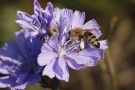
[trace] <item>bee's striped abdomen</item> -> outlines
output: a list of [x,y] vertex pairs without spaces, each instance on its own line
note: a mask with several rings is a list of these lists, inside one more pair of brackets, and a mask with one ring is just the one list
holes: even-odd
[[84,32],[84,36],[83,34],[85,40],[94,34],[90,33],[92,32]]
[[90,32],[85,32],[83,36],[84,36],[84,38],[88,43],[97,48],[100,48],[100,44],[98,39],[97,39],[95,35],[94,35]]

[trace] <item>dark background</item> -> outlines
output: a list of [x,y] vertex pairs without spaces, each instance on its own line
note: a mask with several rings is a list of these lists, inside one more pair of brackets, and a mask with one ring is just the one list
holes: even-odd
[[[54,6],[54,7],[65,8],[76,10],[83,11],[86,13],[86,18],[85,22],[86,22],[91,19],[95,19],[101,27],[101,30],[103,34],[101,38],[99,39],[107,39],[109,48],[105,51],[105,59],[103,60],[98,61],[98,65],[94,66],[95,67],[90,67],[84,70],[79,71],[71,70],[70,68],[70,78],[68,83],[61,81],[63,89],[64,90],[135,90],[135,0],[50,0]],[[18,10],[26,12],[30,14],[33,14],[33,0],[0,0],[0,46],[1,46],[11,38],[14,38],[14,32],[20,30],[21,28],[20,26],[13,22],[17,20],[16,11]],[[41,88],[40,84],[38,84],[34,86],[29,86],[24,90],[50,90],[52,89],[47,89]],[[45,8],[48,1],[44,0],[38,0],[43,8]],[[7,90],[5,89],[0,89],[3,90]]]

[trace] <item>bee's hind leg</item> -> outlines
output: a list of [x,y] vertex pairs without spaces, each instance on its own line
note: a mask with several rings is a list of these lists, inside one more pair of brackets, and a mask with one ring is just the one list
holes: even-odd
[[83,50],[85,45],[85,42],[83,38],[81,38],[80,43],[80,49]]

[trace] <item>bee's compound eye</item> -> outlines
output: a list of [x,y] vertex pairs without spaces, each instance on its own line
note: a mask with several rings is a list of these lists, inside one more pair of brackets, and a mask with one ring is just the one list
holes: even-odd
[[70,37],[71,37],[71,31],[68,31],[67,36]]

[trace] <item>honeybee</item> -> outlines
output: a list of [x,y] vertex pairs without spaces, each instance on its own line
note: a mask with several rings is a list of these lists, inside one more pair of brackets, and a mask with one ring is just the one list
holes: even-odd
[[76,40],[74,41],[79,41],[80,43],[80,48],[83,49],[84,47],[84,41],[85,41],[91,45],[96,48],[100,48],[100,44],[99,41],[94,34],[89,31],[94,31],[91,29],[84,29],[84,30],[81,28],[76,28],[67,32],[67,36],[71,39]]

